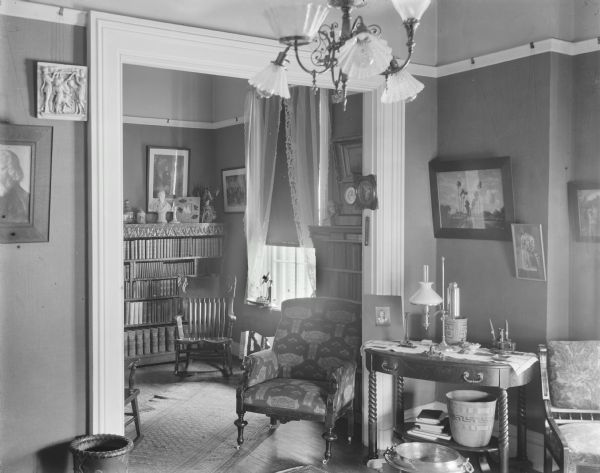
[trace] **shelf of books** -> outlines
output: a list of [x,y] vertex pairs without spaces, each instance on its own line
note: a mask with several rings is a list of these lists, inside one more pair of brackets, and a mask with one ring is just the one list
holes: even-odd
[[315,248],[316,262],[317,296],[337,297],[357,302],[362,302],[362,226],[311,226],[310,231],[312,240]]
[[447,415],[444,411],[435,409],[422,409],[414,422],[407,422],[401,428],[399,433],[402,438],[413,441],[426,441],[438,443],[456,449],[467,451],[492,453],[498,451],[498,441],[496,437],[492,437],[488,445],[484,447],[467,447],[456,443],[452,438],[449,422]]
[[124,224],[123,254],[124,258],[124,352],[126,358],[140,358],[140,365],[172,361],[174,357],[175,316],[180,313],[180,302],[187,279],[209,273],[220,272],[220,262],[223,252],[224,228],[223,224],[187,223],[167,224]]

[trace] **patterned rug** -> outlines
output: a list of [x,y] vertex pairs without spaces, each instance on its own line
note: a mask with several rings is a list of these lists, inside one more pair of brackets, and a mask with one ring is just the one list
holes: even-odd
[[[236,463],[269,436],[269,419],[263,415],[248,413],[245,418],[250,422],[244,431],[245,442],[241,450],[236,450],[237,429],[233,423],[235,419],[235,388],[239,375],[227,380],[218,375],[212,376],[196,375],[173,382],[173,374],[165,373],[171,384],[152,383],[140,385],[141,393],[140,404],[143,439],[139,440],[129,457],[129,473],[202,473],[225,472],[230,464]],[[131,438],[135,436],[134,426],[130,423],[125,434]]]

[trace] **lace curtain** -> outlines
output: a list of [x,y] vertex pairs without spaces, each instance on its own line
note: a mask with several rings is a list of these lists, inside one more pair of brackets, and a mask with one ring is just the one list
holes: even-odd
[[[318,201],[327,193],[320,192],[324,170],[320,166],[320,147],[324,144],[321,140],[320,123],[322,112],[320,108],[320,96],[307,87],[295,87],[290,90],[290,99],[284,102],[285,114],[286,142],[286,153],[294,219],[300,247],[305,248],[313,248],[309,232],[309,225],[318,225],[320,220],[319,211],[323,204]],[[314,252],[306,251],[306,255],[311,284],[315,290],[315,269]],[[326,158],[323,164],[325,168],[329,165]],[[328,106],[325,100],[324,107]]]
[[260,98],[251,90],[247,93],[245,105],[245,161],[247,185],[247,198],[245,214],[245,229],[247,246],[248,274],[246,297],[250,299],[256,299],[260,294],[260,284],[262,276],[269,271],[265,255],[266,239],[271,211],[271,205],[275,166],[281,99],[275,96],[268,99]]

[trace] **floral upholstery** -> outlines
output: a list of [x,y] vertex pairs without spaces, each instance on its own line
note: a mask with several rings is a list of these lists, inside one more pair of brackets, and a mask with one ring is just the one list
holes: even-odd
[[571,461],[578,464],[593,464],[600,465],[600,422],[579,422],[559,426],[561,432],[564,436],[567,444],[571,453]]
[[326,442],[325,461],[331,456],[331,444],[337,437],[333,431],[336,419],[348,414],[348,436],[352,437],[353,421],[353,403],[355,392],[355,377],[361,341],[361,304],[334,298],[300,298],[283,301],[281,310],[282,317],[275,334],[272,349],[254,353],[245,359],[245,372],[236,394],[238,419],[234,422],[238,429],[238,445],[243,444],[244,414],[248,411],[267,414],[273,422],[306,419],[324,422],[326,430],[323,436]]
[[548,371],[552,406],[562,408],[589,409],[600,409],[600,358],[600,341],[551,341],[547,343],[548,351]]

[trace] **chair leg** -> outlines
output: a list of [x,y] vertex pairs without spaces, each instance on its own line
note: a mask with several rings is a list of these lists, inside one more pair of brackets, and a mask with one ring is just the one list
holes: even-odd
[[133,415],[134,423],[136,429],[136,433],[137,435],[134,441],[135,441],[139,440],[142,436],[141,431],[141,426],[140,419],[138,401],[136,396],[131,402]]
[[549,450],[545,444],[544,447],[544,473],[552,473],[552,466],[553,458]]
[[227,364],[228,370],[228,374],[229,376],[233,375],[232,364],[232,355],[231,344],[227,344],[226,348]]
[[239,449],[243,443],[244,441],[243,436],[243,432],[244,428],[248,423],[248,422],[244,420],[244,413],[240,413],[239,415],[238,413],[238,419],[235,420],[234,423],[237,427],[238,431],[237,444],[238,444],[237,448]]
[[189,372],[188,371],[190,359],[191,347],[189,344],[186,348],[186,358],[185,369],[185,373]]
[[180,347],[178,342],[175,342],[175,363],[174,374],[177,375],[179,374],[180,351]]
[[274,416],[270,416],[270,430],[275,430],[279,427],[280,423],[279,419],[278,418]]
[[326,447],[323,460],[321,462],[326,465],[331,457],[331,446],[332,442],[336,441],[338,437],[334,432],[332,427],[322,434],[322,436],[326,442]]

